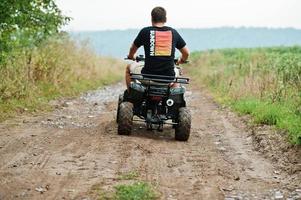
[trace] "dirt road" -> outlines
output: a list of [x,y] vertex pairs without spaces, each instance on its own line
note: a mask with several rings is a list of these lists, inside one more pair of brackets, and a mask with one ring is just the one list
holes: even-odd
[[[136,124],[132,136],[118,136],[115,121],[115,116],[117,96],[122,90],[122,85],[118,84],[101,90],[90,92],[77,99],[66,99],[52,103],[57,107],[54,112],[42,114],[32,117],[22,117],[7,121],[0,125],[0,199],[96,199],[101,191],[113,191],[114,185],[127,182],[119,178],[122,173],[135,172],[138,180],[149,182],[160,195],[160,199],[178,200],[191,199],[301,199],[301,161],[300,150],[289,147],[279,157],[279,152],[271,152],[276,145],[271,144],[264,137],[269,129],[263,127],[251,130],[245,123],[243,119],[228,111],[219,107],[208,95],[198,89],[191,89],[187,94],[188,104],[192,113],[192,132],[189,142],[178,142],[174,140],[173,128],[166,127],[163,133],[146,131],[143,124]],[[287,153],[294,153],[295,159],[290,159]]]

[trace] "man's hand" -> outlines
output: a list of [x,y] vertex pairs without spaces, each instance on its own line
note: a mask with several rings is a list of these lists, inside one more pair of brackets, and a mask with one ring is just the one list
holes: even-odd
[[183,48],[178,51],[180,51],[182,55],[181,54],[180,60],[179,58],[176,64],[177,65],[185,63],[187,60],[189,55],[189,51],[187,47],[183,47]]
[[182,59],[184,58],[179,58],[176,63],[176,65],[184,64],[185,62],[186,61]]
[[127,59],[135,61],[136,59],[135,60],[136,56],[135,55],[131,56],[129,55],[128,54]]

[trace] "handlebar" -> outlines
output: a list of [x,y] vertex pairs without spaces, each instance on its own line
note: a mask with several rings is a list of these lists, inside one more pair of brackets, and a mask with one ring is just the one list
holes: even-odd
[[[145,61],[145,59],[143,55],[138,55],[140,56],[135,56],[137,57],[133,60],[137,62]],[[178,59],[174,59],[174,63],[177,63],[178,61]],[[131,60],[133,59],[125,58],[123,59],[127,60]],[[186,64],[190,62],[188,61],[183,62]]]

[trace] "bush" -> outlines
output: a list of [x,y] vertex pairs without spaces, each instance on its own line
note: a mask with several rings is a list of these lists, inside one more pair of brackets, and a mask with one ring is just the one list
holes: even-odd
[[76,95],[85,90],[97,88],[102,85],[108,84],[121,79],[123,76],[123,64],[119,61],[115,59],[97,56],[89,47],[88,44],[77,44],[66,35],[60,36],[50,38],[42,43],[32,51],[18,50],[12,52],[10,57],[7,58],[7,62],[0,64],[0,121],[8,117],[14,115],[15,112],[26,109],[33,110],[44,107],[48,100],[62,96],[71,96]]
[[193,54],[193,60],[192,64],[197,66],[190,68],[190,72],[195,79],[209,87],[219,96],[223,96],[223,100],[230,102],[235,110],[244,114],[251,114],[256,123],[274,125],[279,129],[283,129],[287,131],[293,143],[300,143],[301,131],[301,120],[300,116],[301,104],[301,47],[275,47],[273,48],[241,49],[235,49],[213,50],[206,52],[198,52]]

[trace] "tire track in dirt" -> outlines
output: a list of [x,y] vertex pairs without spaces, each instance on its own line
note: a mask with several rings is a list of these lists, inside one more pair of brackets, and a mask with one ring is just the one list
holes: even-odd
[[[241,119],[229,111],[219,108],[208,95],[198,89],[194,88],[187,92],[188,104],[192,113],[192,132],[189,142],[179,142],[174,140],[174,130],[166,125],[164,132],[146,131],[144,125],[135,123],[133,132],[131,136],[117,136],[117,126],[115,122],[115,114],[118,94],[122,92],[122,86],[118,83],[103,90],[90,92],[77,99],[69,99],[53,102],[58,107],[54,112],[34,117],[21,117],[17,119],[8,121],[0,125],[1,132],[0,137],[0,199],[81,199],[85,198],[96,199],[101,191],[113,191],[115,185],[122,183],[130,183],[135,180],[120,180],[120,175],[129,172],[138,172],[137,180],[145,181],[151,183],[162,199],[274,199],[280,192],[283,197],[290,197],[297,200],[299,194],[300,174],[296,173],[291,175],[277,168],[277,163],[266,158],[260,153],[254,150],[252,135]],[[44,192],[38,192],[35,188],[42,188]]]

